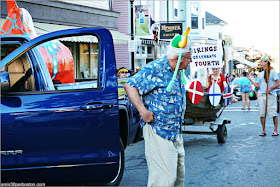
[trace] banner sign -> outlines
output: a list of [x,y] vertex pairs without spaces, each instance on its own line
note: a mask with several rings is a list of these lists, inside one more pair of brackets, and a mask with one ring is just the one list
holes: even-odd
[[135,14],[135,18],[134,22],[135,27],[135,31],[134,31],[136,36],[138,36],[149,35],[149,31],[150,19],[149,13],[148,6],[144,5],[136,5],[134,6]]
[[220,45],[204,45],[202,46],[193,46],[192,55],[192,60],[191,67],[202,68],[221,68],[223,67],[222,54],[222,46]]
[[161,23],[160,26],[160,39],[172,39],[176,34],[180,34],[181,36],[182,32],[182,23]]

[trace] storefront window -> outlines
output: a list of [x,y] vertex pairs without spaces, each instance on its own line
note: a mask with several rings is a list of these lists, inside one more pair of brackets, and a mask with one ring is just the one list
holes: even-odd
[[153,46],[147,46],[147,54],[149,55],[153,55]]
[[157,46],[157,58],[160,58],[162,54],[161,50],[161,46],[159,46],[161,45]]
[[146,51],[145,46],[140,45],[142,46],[137,46],[136,56],[146,56]]
[[158,56],[156,57],[160,58],[164,57],[166,53],[166,48],[167,50],[166,45],[159,45],[157,49],[157,54]]
[[99,51],[98,48],[98,44],[94,43],[88,44],[90,43],[80,43],[80,52],[79,71],[79,78],[90,79],[97,79],[98,77],[98,55]]
[[85,44],[81,43],[80,46],[80,77],[78,78],[84,78],[86,79],[90,78],[90,66],[89,49],[89,44]]
[[141,46],[141,54],[145,55],[146,54],[145,47],[146,46]]
[[167,46],[166,45],[162,45],[162,51],[164,54],[165,55],[167,50]]
[[96,79],[98,78],[98,53],[99,53],[98,49],[98,45],[96,44],[91,44],[90,47],[90,53],[91,57],[90,60],[91,64],[90,62],[91,66],[91,78]]
[[141,70],[145,67],[146,63],[145,59],[136,59],[136,62],[135,67],[140,67]]

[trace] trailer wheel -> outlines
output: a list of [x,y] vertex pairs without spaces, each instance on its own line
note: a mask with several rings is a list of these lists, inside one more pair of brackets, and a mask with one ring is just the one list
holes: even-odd
[[218,143],[225,143],[225,142],[227,138],[227,129],[225,124],[221,125],[219,125],[217,131],[217,137]]

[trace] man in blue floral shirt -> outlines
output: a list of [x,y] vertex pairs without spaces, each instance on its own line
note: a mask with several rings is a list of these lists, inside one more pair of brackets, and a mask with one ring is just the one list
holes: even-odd
[[186,34],[185,36],[178,35],[187,41],[184,47],[173,47],[174,45],[169,46],[165,57],[162,58],[149,63],[138,73],[131,78],[124,86],[125,89],[130,100],[137,109],[142,117],[141,124],[145,141],[145,152],[149,173],[148,186],[184,186],[185,170],[185,154],[181,129],[186,106],[186,102],[185,87],[182,81],[183,76],[183,72],[180,70],[176,76],[170,91],[168,91],[167,87],[171,80],[178,62],[179,64],[179,70],[186,69],[191,61],[191,43]]

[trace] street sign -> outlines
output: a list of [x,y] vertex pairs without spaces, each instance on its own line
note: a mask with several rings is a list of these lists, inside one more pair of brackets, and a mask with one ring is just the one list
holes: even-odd
[[131,52],[135,52],[135,44],[134,40],[130,40],[129,42],[128,40],[128,51]]
[[209,94],[209,99],[210,103],[214,106],[217,106],[219,103],[221,99],[221,90],[218,84],[216,83],[215,83],[210,87]]
[[203,97],[203,88],[202,84],[198,81],[197,80],[192,82],[189,88],[188,93],[190,99],[193,104],[199,104],[201,101]]
[[176,34],[180,34],[181,36],[182,32],[182,23],[161,23],[160,26],[160,39],[172,39]]
[[230,85],[229,84],[224,90],[223,97],[225,106],[228,106],[230,102],[231,96],[232,96],[231,89]]

